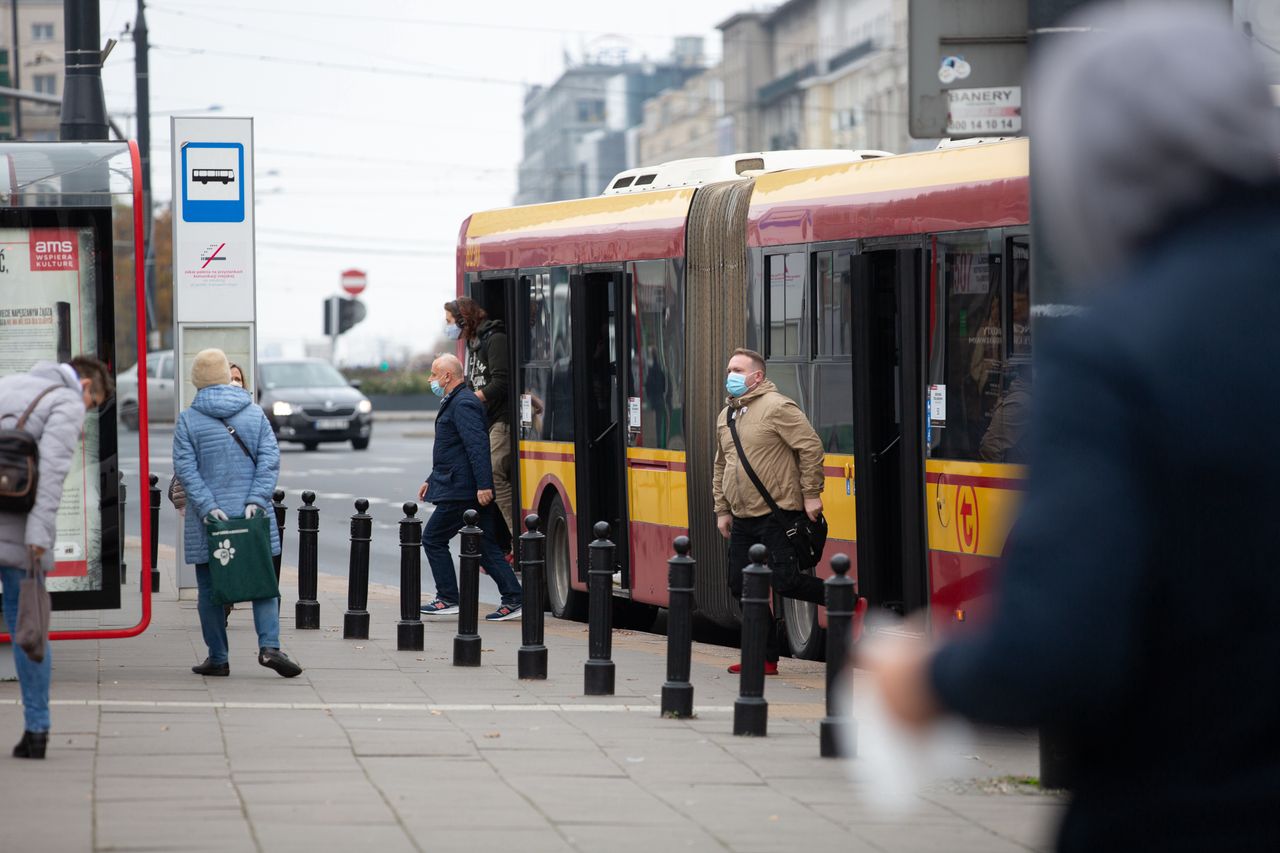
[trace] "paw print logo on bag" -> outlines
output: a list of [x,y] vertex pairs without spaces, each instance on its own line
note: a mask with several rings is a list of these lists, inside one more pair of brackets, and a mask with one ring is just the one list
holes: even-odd
[[213,556],[220,561],[221,565],[225,567],[234,557],[235,549],[231,544],[230,540],[226,539],[219,543],[219,547],[214,551]]

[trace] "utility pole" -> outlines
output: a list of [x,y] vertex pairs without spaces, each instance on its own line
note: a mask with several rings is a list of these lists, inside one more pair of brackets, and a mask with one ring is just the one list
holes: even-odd
[[[18,0],[10,0],[11,18],[12,44],[11,52],[13,65],[12,84],[14,89],[21,90],[20,74],[19,29]],[[21,108],[21,99],[12,99],[13,107],[14,139],[22,139]]]
[[61,140],[108,140],[108,122],[101,76],[100,25],[98,0],[64,0],[65,61],[65,77],[60,134]]
[[[144,11],[144,0],[138,0],[133,35],[135,47],[135,76],[137,135],[140,158],[143,203],[144,241],[145,252],[144,271],[146,318],[146,329],[149,336],[157,336],[155,309],[155,259],[153,237],[153,211],[150,151],[151,147],[149,93],[149,50],[148,31]],[[161,343],[158,339],[148,339],[149,349],[158,349]]]

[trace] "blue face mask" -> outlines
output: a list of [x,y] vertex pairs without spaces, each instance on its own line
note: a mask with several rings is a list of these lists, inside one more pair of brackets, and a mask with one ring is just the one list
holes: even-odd
[[748,384],[745,375],[737,373],[731,373],[726,376],[725,386],[727,393],[731,396],[736,397],[740,397],[748,391]]
[[461,335],[461,328],[456,324],[446,325],[445,332],[447,339],[454,341],[458,340]]
[[430,386],[434,395],[438,397],[443,397],[445,393],[445,390],[438,380],[432,379],[430,382]]

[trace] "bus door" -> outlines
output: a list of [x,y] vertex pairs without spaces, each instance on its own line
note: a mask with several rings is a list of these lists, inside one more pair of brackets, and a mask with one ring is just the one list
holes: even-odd
[[572,326],[574,361],[574,426],[577,490],[577,518],[579,578],[585,582],[589,561],[589,544],[594,538],[593,525],[602,520],[610,524],[610,539],[616,544],[614,572],[621,571],[621,588],[630,590],[626,466],[625,378],[630,367],[625,362],[626,305],[625,278],[622,269],[601,270],[587,269],[571,279]]
[[924,394],[923,250],[898,244],[867,246],[853,260],[855,447],[855,469],[858,575],[860,593],[873,605],[903,615],[926,604],[924,490]]
[[[508,382],[506,422],[511,425],[518,424],[517,403],[518,399],[517,382],[518,370],[515,321],[517,293],[516,278],[513,272],[485,273],[484,278],[473,278],[469,283],[470,295],[485,311],[489,319],[501,321],[508,340]],[[518,538],[523,531],[521,510],[518,456],[519,430],[510,428],[510,462],[508,473],[511,490],[510,513],[513,530],[508,531],[511,537]],[[499,513],[496,519],[500,544],[507,544],[500,530],[506,525]]]

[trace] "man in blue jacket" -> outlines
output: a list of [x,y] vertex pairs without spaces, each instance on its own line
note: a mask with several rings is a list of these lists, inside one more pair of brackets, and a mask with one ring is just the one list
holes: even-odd
[[485,406],[463,380],[463,367],[455,355],[443,354],[433,362],[431,376],[432,392],[443,398],[436,420],[431,474],[419,489],[418,500],[428,500],[436,506],[423,531],[423,548],[433,575],[437,591],[435,599],[421,608],[423,615],[439,617],[457,615],[459,592],[449,543],[464,525],[463,516],[468,509],[478,510],[481,539],[481,564],[499,588],[502,606],[485,617],[489,622],[520,618],[522,602],[522,589],[494,536],[494,489]]
[[1275,549],[1280,459],[1268,439],[1280,415],[1276,376],[1280,354],[1274,319],[1280,315],[1280,116],[1248,45],[1218,14],[1162,3],[1071,22],[1089,28],[1046,55],[1031,84],[1047,245],[1074,283],[1095,285],[1090,310],[1037,340],[1029,496],[1007,548],[994,614],[983,631],[937,649],[899,649],[865,655],[890,709],[903,722],[920,726],[947,712],[985,723],[1048,729],[1063,747],[1072,797],[1057,839],[1061,851],[1272,851],[1280,849],[1280,580]]

